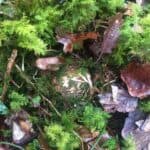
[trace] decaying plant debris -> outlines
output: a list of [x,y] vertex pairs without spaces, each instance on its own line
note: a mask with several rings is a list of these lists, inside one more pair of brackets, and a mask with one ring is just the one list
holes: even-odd
[[131,96],[141,98],[141,99],[150,95],[150,64],[142,64],[132,63],[128,65],[125,69],[121,71],[121,76],[122,80],[126,83],[128,90]]
[[99,94],[98,96],[100,100],[99,99],[100,104],[104,107],[105,111],[112,112],[117,112],[115,111],[122,112],[131,112],[135,110],[138,104],[138,99],[133,97],[128,94],[128,92],[123,89],[116,87],[118,86],[113,85],[111,86],[112,90],[112,93]]
[[56,150],[120,150],[124,149],[141,150],[150,150],[150,145],[150,60],[150,4],[148,0],[53,0],[34,0],[30,1],[26,0],[0,0],[0,150]]
[[134,111],[129,113],[129,116],[126,118],[124,127],[123,127],[122,131],[122,135],[125,139],[126,138],[130,136],[133,136],[136,146],[136,149],[139,150],[144,149],[148,150],[149,149],[150,137],[149,132],[150,134],[150,117],[143,113],[138,110],[136,110]]

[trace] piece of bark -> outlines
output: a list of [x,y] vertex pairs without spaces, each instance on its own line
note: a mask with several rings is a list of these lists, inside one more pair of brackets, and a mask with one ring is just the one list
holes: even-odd
[[67,34],[63,36],[58,36],[57,34],[57,38],[56,36],[58,42],[64,45],[63,50],[65,53],[72,53],[73,49],[73,44],[76,43],[80,42],[87,39],[92,39],[96,40],[99,36],[99,33],[97,32],[86,32],[88,33],[83,33],[71,34]]
[[50,57],[42,58],[38,58],[36,61],[36,67],[42,70],[46,70],[55,71],[59,69],[59,66],[65,62],[65,59],[63,57],[59,57],[55,56],[57,57]]
[[149,96],[150,96],[150,64],[142,64],[134,63],[130,63],[126,68],[121,71],[121,79],[126,83],[128,90],[129,94],[134,97],[137,97],[141,99],[146,97]]
[[15,62],[17,55],[17,50],[15,49],[13,49],[10,57],[8,60],[7,68],[4,76],[4,83],[2,92],[1,96],[1,100],[5,101],[4,100],[7,92],[9,82],[10,80],[10,74],[12,70],[15,63]]
[[[148,147],[149,147],[150,139],[150,116],[145,116],[147,115],[138,110],[137,110],[133,112],[130,112],[127,118],[126,118],[124,126],[121,133],[122,137],[126,139],[127,138],[132,135],[135,142],[136,150],[149,150]],[[138,126],[137,124],[138,122]]]
[[120,34],[120,27],[122,26],[123,20],[123,14],[121,13],[119,13],[117,14],[110,19],[108,28],[106,30],[104,33],[104,35],[101,47],[101,52],[102,54],[107,53],[109,54],[112,53],[112,49],[115,48]]
[[117,112],[115,111],[122,112],[130,112],[135,110],[138,104],[138,102],[137,98],[131,97],[128,93],[128,92],[123,89],[116,87],[118,86],[113,85],[112,88],[112,93],[99,94],[99,96],[98,94],[100,104],[102,105],[105,111],[110,112]]

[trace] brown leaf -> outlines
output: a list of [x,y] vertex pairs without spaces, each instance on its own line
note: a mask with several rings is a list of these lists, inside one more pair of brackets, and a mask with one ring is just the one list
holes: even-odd
[[57,34],[57,38],[56,36],[58,42],[63,44],[64,46],[63,51],[66,53],[72,53],[73,49],[73,44],[87,39],[92,39],[96,40],[98,38],[99,34],[98,32],[89,32],[85,33],[71,34],[67,34],[63,36],[58,36]]
[[141,99],[150,95],[150,64],[142,64],[134,63],[130,63],[126,68],[121,71],[121,79],[126,83],[129,93],[131,96],[141,98]]
[[88,142],[94,140],[97,136],[98,138],[99,132],[98,131],[92,132],[87,128],[83,126],[80,126],[77,130],[77,131],[84,142]]
[[121,13],[119,13],[117,14],[110,19],[108,28],[106,30],[104,34],[103,40],[101,48],[101,53],[112,53],[112,49],[115,47],[120,34],[120,31],[119,31],[123,21],[122,16],[123,18],[123,14]]
[[49,57],[45,58],[38,58],[36,61],[36,67],[42,70],[48,70],[55,71],[59,69],[59,65],[63,64],[65,61],[63,57]]
[[37,134],[32,127],[32,123],[30,123],[29,118],[29,114],[26,112],[22,110],[13,114],[5,120],[5,122],[12,130],[12,139],[13,143],[20,145],[24,145],[33,140],[37,135]]

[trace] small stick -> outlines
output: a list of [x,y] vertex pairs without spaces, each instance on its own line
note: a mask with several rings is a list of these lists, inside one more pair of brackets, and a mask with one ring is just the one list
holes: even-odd
[[33,87],[33,89],[35,89],[35,85],[34,84],[26,74],[22,71],[20,67],[16,64],[15,67],[19,73],[21,78],[25,80],[26,82],[27,83]]
[[51,115],[48,111],[41,107],[40,108],[47,116],[51,117]]
[[81,142],[81,150],[84,150],[84,144],[82,138],[77,132],[73,130],[73,134],[79,138]]
[[2,145],[7,145],[11,146],[20,150],[24,150],[24,148],[15,144],[3,141],[1,143],[0,141],[0,145],[4,144]]
[[[36,86],[30,79],[21,69],[17,64],[15,66],[17,70],[20,74],[20,75],[22,78],[23,79],[27,82],[25,83],[27,83],[32,86],[34,90],[38,90],[36,88]],[[41,93],[40,94],[43,99],[43,100],[47,101],[56,113],[60,118],[61,116],[61,115],[58,111],[50,100]]]
[[53,104],[48,98],[43,95],[41,95],[43,99],[43,100],[47,101],[56,113],[60,118],[61,116],[60,112],[58,112],[58,111]]
[[23,84],[19,85],[13,80],[10,81],[10,82],[19,89],[21,88]]
[[15,62],[17,55],[17,50],[15,49],[13,49],[10,57],[8,60],[7,68],[4,76],[4,83],[2,92],[1,96],[1,100],[4,101],[8,88],[8,86],[10,79],[10,74],[12,70],[15,63]]
[[102,136],[103,135],[99,135],[99,136],[94,144],[91,148],[90,150],[94,150],[99,142]]

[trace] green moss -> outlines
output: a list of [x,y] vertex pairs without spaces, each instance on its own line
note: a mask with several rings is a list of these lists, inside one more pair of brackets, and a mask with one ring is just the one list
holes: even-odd
[[49,144],[53,147],[57,148],[59,150],[73,150],[78,147],[79,147],[79,141],[77,137],[72,133],[65,130],[64,127],[56,123],[54,123],[46,127],[45,128],[45,132],[49,140]]

